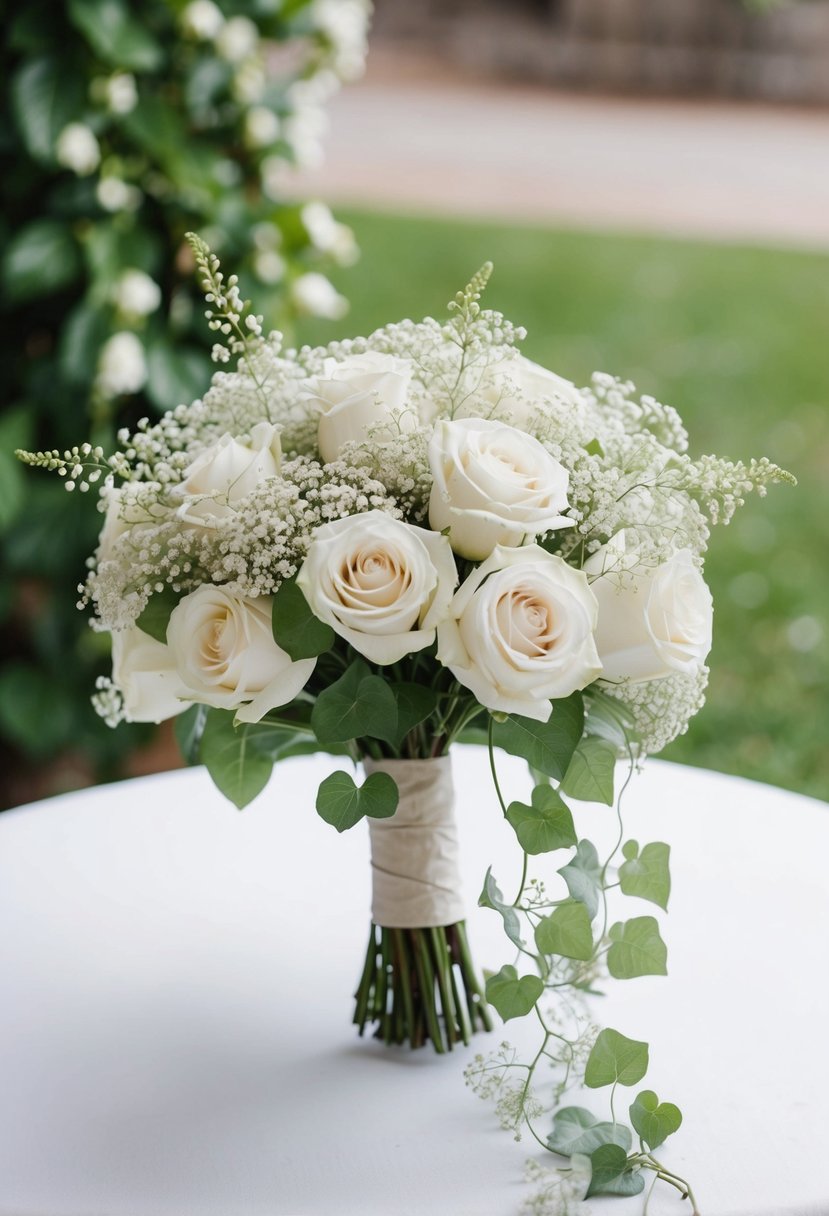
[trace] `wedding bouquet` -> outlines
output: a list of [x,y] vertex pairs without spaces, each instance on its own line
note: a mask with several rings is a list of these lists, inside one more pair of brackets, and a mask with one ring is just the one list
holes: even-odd
[[[93,627],[112,633],[113,675],[96,690],[95,705],[108,722],[178,718],[178,736],[187,759],[203,761],[219,788],[241,808],[265,787],[275,761],[321,749],[363,764],[362,782],[340,767],[320,784],[315,809],[340,832],[368,818],[373,868],[372,922],[354,1018],[388,1043],[431,1044],[441,1052],[491,1024],[490,1005],[504,1021],[536,1013],[543,1041],[532,1064],[520,1063],[508,1045],[468,1066],[469,1083],[496,1099],[502,1123],[572,1160],[541,1184],[575,1193],[638,1193],[646,1169],[684,1191],[688,1189],[652,1153],[680,1121],[679,1109],[642,1090],[629,1109],[640,1147],[614,1113],[608,1122],[560,1100],[577,1076],[590,1088],[613,1087],[635,1085],[647,1069],[647,1045],[591,1025],[571,996],[592,988],[602,973],[621,979],[665,972],[666,949],[654,916],[636,916],[608,925],[608,891],[667,907],[668,846],[622,840],[607,859],[577,834],[567,798],[613,803],[616,758],[634,764],[681,733],[703,702],[712,629],[712,600],[701,571],[711,523],[728,521],[746,493],[790,477],[765,459],[744,464],[687,455],[687,435],[677,412],[604,373],[582,390],[516,352],[524,332],[478,302],[491,268],[486,265],[450,306],[450,320],[394,323],[367,337],[293,351],[263,327],[202,241],[191,237],[205,289],[216,361],[237,367],[217,373],[205,397],[119,435],[120,450],[106,458],[101,448],[21,454],[28,463],[56,470],[70,489],[99,488],[104,525],[79,601],[94,608]],[[487,744],[497,804],[514,830],[524,869],[516,899],[506,900],[490,871],[479,902],[499,914],[515,955],[480,988],[470,956],[459,881],[449,751],[458,739]],[[535,782],[530,803],[506,800],[497,776],[497,748],[527,759]],[[553,1131],[538,1130],[545,1107],[534,1075],[541,1058],[560,1069],[550,1097]],[[529,859],[557,853],[564,862],[543,880],[527,881]]]

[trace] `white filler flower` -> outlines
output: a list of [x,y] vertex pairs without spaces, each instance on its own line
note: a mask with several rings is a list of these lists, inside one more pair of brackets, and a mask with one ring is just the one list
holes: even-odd
[[172,612],[167,631],[168,644],[188,700],[237,712],[237,720],[244,722],[258,722],[270,710],[293,700],[306,684],[314,669],[316,659],[293,661],[274,641],[271,621],[272,597],[248,598],[233,594],[223,587],[204,584],[183,598]]
[[121,691],[125,715],[128,721],[158,723],[180,713],[187,708],[187,703],[181,699],[184,691],[173,657],[168,646],[154,639],[136,626],[112,633],[113,682]]
[[415,415],[405,410],[413,371],[408,360],[374,352],[349,356],[338,362],[332,359],[326,360],[321,375],[309,383],[303,395],[312,408],[319,411],[318,446],[322,460],[327,463],[337,460],[345,443],[351,441],[361,441],[370,437],[391,439],[396,433],[414,429],[417,423]]
[[100,352],[98,371],[96,382],[98,388],[109,397],[138,392],[145,384],[148,372],[144,348],[137,335],[127,331],[122,331],[114,334],[106,341]]
[[348,302],[334,287],[324,274],[317,272],[308,272],[298,277],[291,286],[291,299],[300,312],[327,319],[341,319],[348,310]]
[[642,565],[640,551],[629,543],[623,530],[587,560],[584,568],[599,606],[596,641],[603,668],[601,677],[608,680],[648,681],[677,673],[694,674],[701,670],[712,644],[713,602],[711,593],[688,549],[678,550],[669,560],[658,565]]
[[73,122],[64,127],[58,136],[55,147],[55,155],[59,164],[81,176],[91,175],[98,166],[101,158],[99,145],[96,137],[90,128],[84,124]]
[[453,550],[461,556],[478,561],[488,556],[496,545],[520,545],[524,539],[574,524],[561,513],[568,509],[567,495],[569,472],[551,456],[539,441],[512,426],[475,417],[455,421],[439,420],[429,445],[429,461],[434,481],[429,504],[429,523],[437,531],[448,529]]
[[152,314],[160,305],[162,296],[160,287],[149,275],[137,269],[129,268],[123,272],[117,281],[114,291],[114,301],[121,312],[130,317],[142,317]]
[[221,521],[232,516],[234,505],[249,494],[265,479],[278,476],[281,468],[281,449],[278,429],[269,423],[262,422],[253,427],[249,441],[243,441],[227,433],[198,456],[186,469],[181,483],[174,488],[173,497],[182,500],[177,513],[185,523],[208,528],[218,526]]
[[563,698],[593,682],[602,671],[593,636],[598,607],[584,574],[534,544],[520,548],[496,547],[488,559],[467,578],[453,598],[449,617],[438,626],[438,658],[487,709],[518,714],[544,722],[550,718],[552,699]]
[[189,37],[201,40],[208,40],[216,37],[224,25],[225,19],[220,9],[210,0],[193,0],[182,11],[180,19],[182,30]]
[[313,612],[369,660],[385,666],[400,660],[404,655],[424,649],[434,643],[436,627],[446,614],[458,578],[454,558],[447,540],[436,533],[393,519],[379,509],[334,521],[317,529],[297,580]]

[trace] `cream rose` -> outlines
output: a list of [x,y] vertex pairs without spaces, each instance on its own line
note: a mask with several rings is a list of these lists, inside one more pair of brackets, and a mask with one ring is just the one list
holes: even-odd
[[496,546],[489,558],[468,577],[452,600],[449,617],[438,626],[438,659],[490,710],[515,713],[541,721],[549,720],[552,699],[563,698],[593,682],[602,672],[593,637],[598,607],[584,574],[535,544],[518,548]]
[[520,545],[524,540],[574,523],[561,513],[568,509],[567,494],[570,474],[537,440],[517,429],[495,421],[471,418],[453,421],[441,420],[436,424],[428,451],[433,480],[429,509],[429,523],[436,532],[450,528],[449,538],[455,553],[476,561],[487,557],[496,545]]
[[180,713],[189,706],[182,698],[184,691],[170,648],[154,639],[137,626],[112,633],[113,682],[121,690],[127,720],[135,722],[160,722]]
[[233,594],[222,587],[205,584],[181,600],[171,614],[167,632],[168,645],[188,700],[237,711],[237,720],[244,722],[258,722],[269,710],[292,701],[306,684],[314,669],[316,659],[293,661],[274,641],[271,621],[272,599],[268,597],[248,598]]
[[249,442],[244,442],[226,433],[214,444],[199,455],[186,469],[183,480],[173,491],[173,497],[182,501],[177,513],[184,522],[209,529],[233,514],[233,505],[254,490],[261,481],[279,475],[281,464],[281,448],[278,430],[271,423],[261,422],[253,426]]
[[624,530],[588,559],[584,567],[599,605],[596,641],[603,668],[603,679],[642,681],[660,678],[677,672],[694,673],[702,667],[712,644],[713,603],[711,594],[689,550],[679,550],[667,561],[657,566],[643,566],[638,548],[629,545]]
[[380,438],[391,437],[399,431],[411,431],[417,424],[417,418],[406,406],[412,375],[411,365],[408,360],[374,352],[346,357],[343,361],[326,360],[322,374],[309,384],[306,397],[312,407],[319,411],[318,444],[322,460],[327,463],[335,461],[346,442],[365,440],[371,431]]
[[297,580],[313,612],[369,660],[382,665],[392,664],[407,654],[423,649],[434,642],[436,627],[446,613],[458,578],[451,547],[443,536],[394,519],[376,510],[334,521],[317,529]]

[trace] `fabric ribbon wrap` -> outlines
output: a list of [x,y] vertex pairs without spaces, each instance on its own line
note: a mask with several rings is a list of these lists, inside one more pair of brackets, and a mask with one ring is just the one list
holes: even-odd
[[459,870],[459,847],[454,812],[454,792],[450,756],[433,759],[402,760],[365,758],[363,762],[366,775],[379,771],[389,774],[397,783],[400,799],[395,815],[387,819],[369,819],[372,875],[372,921],[380,927],[409,929],[448,926],[463,920],[465,915]]

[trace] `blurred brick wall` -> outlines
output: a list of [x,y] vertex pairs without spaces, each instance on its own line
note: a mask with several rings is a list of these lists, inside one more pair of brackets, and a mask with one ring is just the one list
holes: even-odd
[[521,80],[615,92],[685,96],[739,97],[778,102],[829,104],[829,0],[799,0],[765,11],[749,8],[739,0],[452,0],[376,0],[374,40],[410,49],[426,51],[462,68]]

